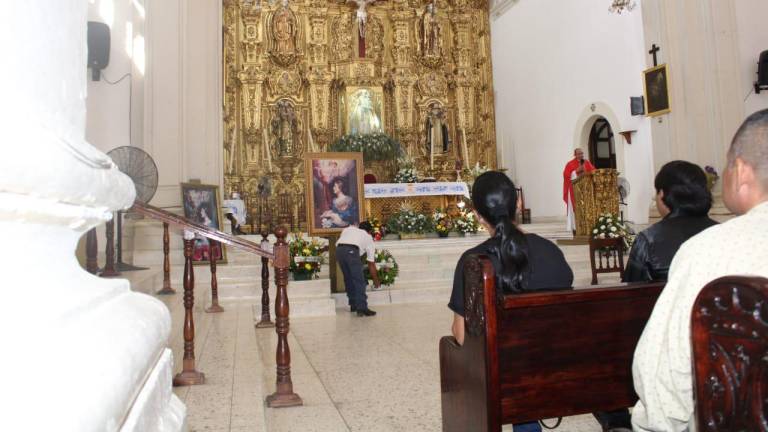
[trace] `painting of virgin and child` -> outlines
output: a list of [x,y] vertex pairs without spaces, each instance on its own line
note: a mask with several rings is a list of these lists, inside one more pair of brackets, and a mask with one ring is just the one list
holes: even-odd
[[[189,220],[217,230],[221,230],[221,213],[219,203],[218,186],[189,183],[182,183],[181,186],[184,215]],[[226,254],[224,246],[219,244],[211,250],[210,242],[204,236],[196,235],[192,259],[194,264],[201,263],[209,263],[212,254],[215,258],[217,263],[222,262],[226,262]]]
[[351,224],[356,224],[361,221],[363,213],[363,189],[362,185],[363,171],[362,153],[316,153],[307,155],[306,162],[306,169],[309,194],[309,201],[307,207],[310,234],[330,234],[339,232]]

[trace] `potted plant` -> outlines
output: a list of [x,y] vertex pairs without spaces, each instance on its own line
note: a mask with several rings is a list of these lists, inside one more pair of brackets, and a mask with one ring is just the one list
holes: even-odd
[[[376,264],[378,278],[382,286],[390,286],[394,283],[399,273],[399,267],[393,255],[387,250],[376,250],[375,255],[375,266]],[[371,281],[372,279],[370,272],[367,266],[367,259],[364,255],[361,259],[363,262],[364,273],[366,280]]]
[[415,163],[412,158],[405,157],[398,160],[399,169],[397,173],[394,178],[394,183],[414,183],[418,182],[418,173],[415,167]]
[[597,239],[605,239],[622,238],[626,249],[630,248],[634,240],[634,237],[629,228],[614,215],[610,213],[606,213],[599,216],[592,231],[592,238]]
[[391,216],[387,222],[387,230],[391,232],[395,232],[399,234],[401,239],[408,239],[425,238],[424,234],[430,230],[430,220],[426,216],[415,211],[412,204],[405,202],[400,207],[397,213]]
[[314,278],[320,270],[324,260],[323,257],[326,247],[322,246],[317,239],[313,239],[307,240],[299,233],[293,235],[293,239],[289,243],[289,250],[291,259],[289,269],[295,281],[310,280]]
[[443,238],[447,237],[454,227],[454,223],[450,215],[442,209],[438,207],[435,211],[432,216],[433,221],[435,230],[439,237]]
[[477,233],[479,229],[479,223],[474,213],[471,209],[465,207],[459,210],[459,213],[457,217],[454,222],[454,224],[456,231],[463,235],[472,234]]

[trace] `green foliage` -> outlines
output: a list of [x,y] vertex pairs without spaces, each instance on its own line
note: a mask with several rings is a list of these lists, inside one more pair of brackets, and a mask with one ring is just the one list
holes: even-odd
[[[377,269],[378,278],[382,286],[389,286],[394,283],[399,273],[399,267],[393,255],[387,250],[376,250],[375,257],[375,262]],[[367,265],[367,259],[364,255],[361,259],[363,261],[365,278],[370,281],[372,278]]]
[[291,260],[290,262],[289,271],[295,274],[304,275],[308,274],[313,275],[320,271],[324,259],[323,254],[327,248],[322,246],[317,239],[305,239],[301,233],[293,234],[293,238],[289,243],[289,248]]
[[416,212],[411,206],[403,205],[398,212],[392,215],[387,222],[387,232],[406,234],[422,234],[433,230],[431,219],[424,215]]
[[462,233],[466,234],[473,233],[477,233],[479,229],[479,223],[473,211],[469,208],[465,208],[460,210],[459,216],[455,219],[454,224],[456,231]]
[[375,133],[364,135],[345,135],[329,146],[329,151],[336,152],[362,152],[365,161],[393,161],[402,155],[403,151],[399,142],[393,138],[383,133]]

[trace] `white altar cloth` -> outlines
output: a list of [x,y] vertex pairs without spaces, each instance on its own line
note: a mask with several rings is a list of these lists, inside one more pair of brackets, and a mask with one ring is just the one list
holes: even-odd
[[364,195],[366,199],[377,198],[406,197],[415,196],[461,195],[467,198],[470,198],[468,185],[463,182],[434,182],[430,183],[386,183],[364,184]]

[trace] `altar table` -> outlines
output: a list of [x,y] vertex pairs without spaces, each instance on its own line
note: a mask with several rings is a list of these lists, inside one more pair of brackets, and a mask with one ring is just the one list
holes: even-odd
[[396,213],[402,204],[406,202],[413,204],[414,210],[423,214],[430,215],[438,208],[445,209],[464,198],[470,199],[468,184],[462,182],[433,182],[429,183],[388,183],[364,184],[365,207],[367,218],[375,218],[384,223],[392,214]]

